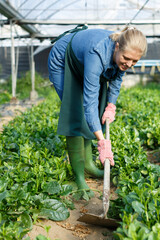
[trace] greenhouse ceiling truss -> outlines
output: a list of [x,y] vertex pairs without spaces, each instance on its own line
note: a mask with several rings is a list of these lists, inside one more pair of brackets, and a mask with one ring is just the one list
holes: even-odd
[[[160,24],[160,18],[152,19],[142,19],[136,20],[137,15],[143,10],[145,5],[150,1],[146,0],[141,6],[137,12],[131,17],[125,20],[123,19],[104,19],[98,18],[94,19],[88,18],[90,19],[83,18],[79,19],[73,18],[74,19],[65,18],[67,19],[56,18],[55,15],[66,8],[74,4],[79,3],[83,1],[85,4],[85,12],[87,8],[87,2],[90,0],[55,0],[50,0],[42,10],[38,14],[35,18],[29,17],[35,10],[47,1],[47,0],[40,1],[36,0],[34,2],[35,6],[31,6],[30,10],[24,14],[18,10],[23,8],[23,6],[29,2],[29,0],[23,0],[17,9],[14,5],[10,3],[16,3],[21,1],[15,0],[0,0],[0,12],[4,17],[0,21],[1,27],[9,25],[10,27],[10,37],[0,36],[0,40],[11,39],[11,60],[12,82],[12,97],[16,99],[16,84],[18,63],[18,59],[15,55],[14,39],[18,38],[19,39],[31,39],[30,43],[31,45],[31,54],[30,58],[31,74],[32,84],[31,99],[37,97],[35,89],[35,66],[34,59],[33,44],[32,40],[35,39],[42,41],[46,39],[52,40],[57,36],[55,32],[51,33],[45,33],[41,30],[40,26],[44,26],[48,25],[55,26],[65,26],[71,28],[70,25],[72,25],[72,29],[76,25],[81,24],[85,24],[93,26],[113,26],[119,29],[119,26],[125,26],[129,24],[131,25],[148,26],[154,27]],[[39,18],[58,3],[62,3],[62,1],[65,3],[58,9],[54,9],[56,10],[47,14],[44,18]],[[17,31],[17,35],[13,35],[13,26],[19,26],[27,33],[20,34]],[[159,38],[160,36],[159,32],[154,34],[148,33],[144,35],[149,38]],[[133,4],[134,4],[134,0],[127,0]],[[99,1],[95,0],[98,7]],[[148,8],[148,11],[154,10]],[[138,0],[136,1],[142,1]],[[18,57],[18,51],[17,54]]]
[[[67,26],[72,25],[85,24],[95,26],[93,25],[110,26],[123,26],[130,24],[135,25],[149,25],[153,26],[158,25],[160,24],[160,19],[155,19],[135,20],[136,17],[139,13],[149,1],[149,0],[146,1],[131,19],[125,19],[127,20],[121,19],[116,20],[112,19],[112,20],[107,19],[101,20],[103,19],[87,19],[89,20],[83,19],[52,19],[53,15],[58,14],[56,13],[62,10],[62,9],[74,4],[74,3],[79,2],[78,0],[74,0],[68,3],[64,4],[64,6],[54,12],[46,16],[45,19],[39,19],[40,15],[42,15],[59,2],[63,2],[59,0],[54,1],[50,1],[50,3],[46,8],[42,9],[40,13],[34,18],[26,18],[33,12],[44,3],[45,0],[41,1],[40,1],[31,9],[27,13],[23,15],[16,9],[10,4],[10,1],[4,0],[0,0],[0,13],[6,17],[7,19],[2,20],[1,18],[0,22],[1,26],[5,25],[14,24],[18,25],[25,30],[28,34],[19,35],[18,37],[23,38],[31,38],[29,37],[40,39],[40,40],[47,39],[52,39],[56,37],[56,35],[53,31],[53,33],[45,34],[40,31],[36,26],[45,25]],[[160,34],[146,34],[147,37],[160,37]],[[28,2],[28,0],[24,0],[19,7],[20,8],[21,7]],[[2,40],[7,39],[7,37],[0,36],[1,41]],[[85,0],[85,4],[87,4],[87,0]]]

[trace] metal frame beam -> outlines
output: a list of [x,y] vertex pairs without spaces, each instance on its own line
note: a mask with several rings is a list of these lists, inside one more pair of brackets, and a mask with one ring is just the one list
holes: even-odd
[[[35,34],[34,37],[36,39],[42,40],[49,39],[53,39],[57,37],[56,35],[50,35],[44,34],[46,35],[39,34]],[[20,36],[14,37],[14,39],[18,38],[18,39],[22,38],[23,40],[23,38],[28,39],[30,39],[30,36],[28,35],[24,35]],[[148,38],[160,38],[160,35],[145,35],[147,39]],[[9,41],[10,37],[0,37],[0,41],[6,40],[8,39]]]
[[[24,24],[32,24],[49,25],[75,25],[79,24],[96,25],[124,25],[128,24],[128,20],[75,20],[77,19],[73,20],[63,19],[64,20],[59,19],[51,20],[43,20],[25,19],[17,19],[17,21],[19,25]],[[153,25],[160,24],[160,20],[133,20],[132,23],[129,24],[134,25],[149,25],[149,24]]]
[[[5,0],[0,0],[0,13],[2,14],[9,19],[12,20],[16,19],[17,20],[22,20],[23,18],[23,16],[15,9],[9,4],[10,3],[5,1]],[[39,32],[33,25],[32,27],[29,23],[25,23],[22,25],[21,26],[24,30],[28,32],[32,35],[37,34],[35,33],[39,33]]]

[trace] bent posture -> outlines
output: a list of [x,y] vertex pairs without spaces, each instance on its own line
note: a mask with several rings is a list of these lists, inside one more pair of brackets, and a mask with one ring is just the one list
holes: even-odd
[[97,138],[98,144],[99,157],[103,165],[105,159],[109,158],[112,166],[114,166],[113,154],[111,148],[111,142],[104,139],[103,132],[105,123],[107,117],[110,123],[115,119],[116,108],[115,104],[119,93],[122,81],[122,77],[127,69],[135,65],[142,55],[145,55],[147,47],[146,39],[142,32],[132,27],[126,27],[123,31],[116,33],[107,30],[99,29],[89,29],[81,30],[79,29],[75,32],[66,35],[58,39],[53,46],[50,52],[48,60],[49,78],[53,84],[62,102],[58,126],[58,134],[66,136],[67,147],[70,161],[75,175],[75,179],[79,189],[88,189],[88,193],[89,197],[93,196],[93,192],[89,190],[89,188],[85,180],[84,171],[96,177],[103,177],[103,170],[98,169],[95,165],[92,159],[91,139]]

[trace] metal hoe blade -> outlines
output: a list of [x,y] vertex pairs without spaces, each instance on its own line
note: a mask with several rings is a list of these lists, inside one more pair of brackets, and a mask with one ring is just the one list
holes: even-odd
[[106,227],[114,229],[118,227],[120,225],[118,221],[118,220],[113,219],[109,218],[105,218],[102,216],[100,216],[92,214],[87,213],[83,215],[78,219],[78,221],[83,222],[89,224],[90,224]]

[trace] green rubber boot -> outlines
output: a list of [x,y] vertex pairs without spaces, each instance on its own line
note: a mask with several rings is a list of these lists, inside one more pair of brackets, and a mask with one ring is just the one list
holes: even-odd
[[79,190],[81,189],[84,190],[88,190],[86,191],[87,193],[89,198],[93,197],[94,195],[93,191],[91,191],[87,184],[85,180],[84,171],[85,164],[84,147],[84,139],[82,136],[78,136],[74,137],[67,136],[66,139],[67,147],[69,158],[73,171],[75,175],[75,180]]
[[86,173],[87,173],[92,176],[95,177],[99,178],[103,178],[104,174],[104,170],[102,170],[98,169],[93,161],[92,155],[92,151],[91,140],[85,139],[84,140],[84,146],[85,162],[85,167]]

